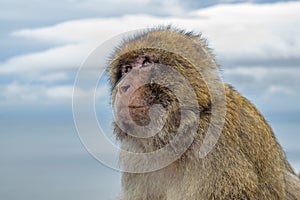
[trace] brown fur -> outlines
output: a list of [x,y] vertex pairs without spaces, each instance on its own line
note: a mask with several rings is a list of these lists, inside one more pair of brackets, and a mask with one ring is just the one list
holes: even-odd
[[[293,200],[300,199],[300,188],[299,179],[294,173],[287,161],[283,152],[267,122],[252,104],[229,86],[225,84],[226,106],[226,112],[225,123],[223,127],[219,127],[222,131],[218,142],[205,158],[199,158],[199,150],[211,119],[211,97],[206,84],[207,78],[217,82],[211,74],[217,73],[217,68],[214,64],[214,59],[204,41],[197,35],[176,30],[169,27],[153,29],[125,41],[117,50],[112,59],[109,71],[112,88],[112,100],[114,101],[117,90],[115,86],[119,78],[119,64],[123,62],[131,62],[139,55],[145,53],[158,63],[170,66],[178,71],[190,82],[196,93],[200,113],[201,112],[198,132],[191,133],[189,128],[198,123],[194,121],[197,112],[189,112],[186,117],[190,120],[179,122],[178,114],[179,105],[175,98],[168,99],[167,107],[167,122],[163,130],[151,138],[145,139],[134,138],[124,132],[115,124],[115,132],[124,149],[133,152],[150,152],[161,148],[171,140],[178,127],[178,123],[185,124],[186,137],[193,137],[194,141],[187,151],[177,160],[167,167],[153,172],[141,173],[123,173],[122,180],[122,190],[121,199],[126,200],[203,200],[214,199],[219,200],[223,199],[276,200],[282,200],[286,199]],[[176,83],[180,78],[165,74],[166,82]],[[156,92],[172,96],[171,92],[157,87]],[[182,38],[188,38],[194,41],[197,45],[184,44]],[[120,155],[121,162],[135,162]],[[187,106],[191,100],[189,94],[185,94]],[[162,95],[156,100],[166,101]],[[203,54],[199,54],[195,49],[200,49]],[[150,93],[148,98],[157,98]],[[196,71],[206,76],[206,80]],[[137,165],[145,165],[136,161]],[[182,56],[176,56],[178,51]],[[179,84],[178,92],[182,89]],[[172,48],[172,52],[165,51]]]

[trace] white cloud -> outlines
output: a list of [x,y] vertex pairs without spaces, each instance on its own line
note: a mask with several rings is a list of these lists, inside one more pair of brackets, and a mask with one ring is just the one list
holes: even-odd
[[289,66],[283,67],[273,67],[255,66],[251,66],[249,67],[245,66],[242,66],[238,67],[225,69],[223,73],[226,77],[234,76],[232,75],[241,76],[247,76],[251,77],[254,81],[260,82],[258,81],[266,81],[275,82],[273,83],[279,82],[283,83],[285,79],[286,80],[291,79],[296,79],[298,84],[300,84],[299,73],[300,75],[300,66],[298,67],[287,67]]
[[[67,103],[67,104],[71,103],[73,97],[73,93],[74,85],[61,85],[55,86],[39,85],[23,84],[16,82],[15,82],[0,86],[1,93],[0,98],[0,105],[12,105],[16,104],[20,105],[33,104],[39,103],[40,104],[54,104]],[[84,98],[82,99],[90,98],[95,96],[95,102],[103,102],[108,103],[107,98],[109,95],[109,87],[106,85],[99,85],[96,91],[93,89],[86,90],[81,88],[75,87],[77,92],[75,98]]]
[[67,73],[52,73],[50,74],[42,75],[37,78],[38,81],[47,82],[53,82],[60,81],[64,81],[69,79],[69,77]]
[[69,85],[65,86],[57,86],[49,88],[48,87],[45,91],[45,93],[47,97],[56,99],[58,98],[67,99],[71,99],[73,90],[73,86],[68,86]]
[[299,57],[300,43],[300,38],[296,36],[300,34],[300,30],[297,28],[300,24],[300,13],[298,12],[300,8],[300,2],[291,2],[289,3],[282,3],[261,5],[249,4],[227,5],[220,5],[210,8],[193,12],[192,15],[199,17],[207,18],[202,25],[207,34],[216,50],[224,57],[229,58],[241,57],[242,58],[266,58]]
[[[163,24],[173,24],[181,28],[203,32],[204,36],[208,38],[210,46],[214,47],[218,58],[224,58],[230,60],[246,60],[273,59],[296,58],[300,59],[300,38],[297,36],[300,35],[300,11],[300,2],[290,2],[288,3],[283,3],[263,5],[241,4],[231,5],[220,5],[204,9],[189,13],[186,13],[185,18],[179,17],[158,17],[143,15],[130,15],[114,18],[103,18],[71,21],[58,24],[53,26],[20,30],[12,33],[13,36],[26,38],[43,42],[55,43],[59,46],[44,51],[17,56],[0,63],[0,74],[4,76],[18,76],[27,83],[26,87],[37,87],[29,85],[31,82],[38,81],[45,83],[51,83],[70,79],[69,71],[78,69],[80,65],[93,49],[106,40],[120,33],[140,28],[145,28]],[[294,68],[290,67],[273,69],[264,67],[241,67],[223,70],[225,76],[234,78],[243,77],[255,80],[257,85],[261,86],[270,94],[274,94],[274,89],[270,89],[274,84],[274,78],[277,79],[276,87],[286,83],[287,81],[294,84],[292,91],[296,92],[299,87],[299,71],[297,67]],[[53,98],[62,99],[66,98],[69,89],[63,88],[56,88],[60,91],[56,93],[52,87],[45,96]],[[2,87],[12,87],[8,84]]]
[[[267,110],[271,109],[274,110],[286,110],[295,111],[300,110],[300,106],[298,102],[300,101],[300,67],[272,67],[254,66],[246,67],[241,66],[239,67],[229,68],[224,70],[223,74],[225,82],[231,84],[240,92],[244,95],[246,95],[250,98],[255,99],[255,103],[263,106]],[[284,106],[277,106],[279,105],[286,105]]]
[[44,70],[64,68],[77,68],[83,59],[87,56],[90,51],[102,42],[117,34],[128,31],[140,28],[152,27],[154,25],[171,23],[180,27],[203,32],[204,36],[208,38],[210,43],[215,49],[216,53],[220,58],[235,59],[245,58],[250,59],[266,59],[279,58],[300,57],[300,38],[297,36],[300,35],[300,15],[300,2],[291,2],[289,3],[283,3],[267,5],[253,5],[249,4],[231,5],[221,5],[201,10],[187,14],[188,18],[167,17],[169,18],[159,18],[151,16],[139,15],[130,15],[118,18],[105,18],[73,21],[67,22],[44,28],[30,29],[21,30],[13,33],[14,36],[46,41],[50,43],[58,43],[67,45],[54,48],[41,52],[14,57],[0,64],[0,73],[19,73],[19,71],[38,70]]
[[3,86],[1,86],[1,99],[3,100],[2,103],[11,102],[9,103],[16,102],[23,103],[34,102],[38,101],[40,94],[40,92],[41,86],[23,85],[21,85],[17,83],[10,83],[10,84]]
[[47,71],[71,69],[78,68],[83,59],[88,55],[90,49],[91,44],[83,43],[81,44],[69,44],[64,46],[58,47],[53,48],[45,51],[14,57],[3,63],[0,63],[0,74],[20,74],[24,75],[23,72],[35,73]]
[[266,93],[266,98],[269,98],[270,100],[270,96],[277,95],[282,95],[286,96],[286,95],[291,97],[294,96],[295,96],[295,90],[294,92],[291,88],[283,87],[285,86],[275,85],[271,85],[268,89]]
[[[156,13],[167,14],[173,9],[169,6],[169,10],[162,8],[162,3],[159,1],[145,0],[113,0],[115,1],[107,0],[84,0],[86,1],[78,0],[42,0],[44,1],[38,0],[31,2],[20,1],[14,0],[1,0],[0,13],[0,19],[2,20],[11,22],[12,20],[27,23],[39,23],[44,22],[51,23],[59,21],[63,21],[68,19],[93,17],[94,16],[118,16],[123,15],[127,13]],[[178,0],[171,0],[176,1]]]

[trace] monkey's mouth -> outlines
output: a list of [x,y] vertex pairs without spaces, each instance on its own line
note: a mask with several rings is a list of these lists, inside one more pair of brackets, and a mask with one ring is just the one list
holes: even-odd
[[129,109],[129,112],[132,120],[137,124],[141,126],[144,126],[149,124],[151,120],[150,121],[149,112],[151,106],[152,105],[148,103],[143,101],[144,102],[135,102],[128,105]]
[[140,118],[140,117],[148,115],[149,109],[150,109],[150,105],[146,104],[145,105],[143,104],[141,105],[131,105],[127,106],[129,107],[129,110],[131,117],[136,118]]
[[152,102],[148,102],[148,101],[142,98],[134,98],[129,105],[128,104],[129,109],[136,109],[147,108],[149,109],[152,104],[153,106],[153,103]]
[[144,108],[148,108],[151,106],[147,104],[144,105],[131,105],[127,106],[130,108],[128,109],[135,109]]

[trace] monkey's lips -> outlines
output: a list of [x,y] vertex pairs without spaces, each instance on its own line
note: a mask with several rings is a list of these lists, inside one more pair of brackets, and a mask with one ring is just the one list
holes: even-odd
[[129,108],[129,113],[131,118],[137,125],[144,126],[149,124],[151,120],[148,113],[149,113],[150,105],[146,104],[132,104],[128,106]]
[[151,105],[152,104],[148,102],[143,98],[138,97],[140,96],[133,95],[133,98],[131,99],[130,100],[129,106],[128,104],[129,109],[133,109],[133,110],[137,109],[138,110],[149,109]]
[[149,105],[145,104],[147,105],[130,105],[128,106],[130,110],[131,109],[137,109],[144,108],[148,108],[151,106]]

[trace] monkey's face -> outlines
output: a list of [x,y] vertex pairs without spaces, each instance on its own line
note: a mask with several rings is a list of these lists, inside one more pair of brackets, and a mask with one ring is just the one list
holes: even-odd
[[133,126],[146,126],[150,124],[156,117],[163,114],[162,112],[157,114],[158,110],[154,111],[157,113],[152,113],[150,111],[153,106],[158,105],[166,111],[174,110],[174,102],[176,105],[176,99],[172,93],[168,88],[157,83],[157,79],[163,77],[165,83],[167,78],[172,78],[166,74],[159,60],[155,59],[155,57],[146,53],[141,54],[128,57],[119,61],[118,68],[116,72],[117,82],[113,90],[113,104],[116,118],[120,124],[127,129]]
[[153,137],[154,141],[162,141],[166,143],[175,135],[180,128],[189,123],[189,120],[194,116],[187,116],[189,112],[192,115],[199,115],[200,109],[205,109],[209,103],[209,97],[205,83],[193,65],[184,58],[179,55],[159,49],[146,48],[127,52],[118,56],[112,61],[110,68],[110,72],[112,88],[112,102],[115,120],[115,133],[119,138],[130,135],[143,138],[149,138],[156,135],[158,137]]
[[[148,113],[151,106],[153,105],[155,97],[152,93],[150,89],[150,85],[145,83],[149,80],[150,74],[154,72],[156,67],[154,63],[150,59],[150,58],[144,55],[140,55],[140,56],[133,58],[128,62],[121,61],[119,65],[119,69],[118,74],[120,79],[116,86],[117,93],[115,101],[116,101],[115,105],[117,110],[117,114],[120,120],[124,122],[129,124],[134,122],[138,125],[145,125],[149,124],[150,120]],[[128,117],[128,110],[130,115]]]

